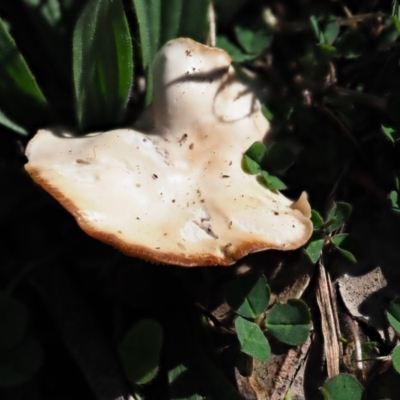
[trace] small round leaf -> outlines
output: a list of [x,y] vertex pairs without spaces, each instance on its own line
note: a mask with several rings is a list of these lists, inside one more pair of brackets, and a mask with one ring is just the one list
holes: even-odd
[[335,247],[340,247],[341,245],[346,239],[349,235],[346,233],[341,233],[343,234],[338,234],[332,237],[332,243],[333,243]]
[[227,302],[231,308],[241,315],[248,318],[255,318],[264,312],[268,305],[270,297],[270,290],[265,277],[254,274],[248,274],[237,278],[228,283],[225,288],[225,297]]
[[400,346],[396,346],[394,349],[392,357],[393,365],[393,366],[398,373],[400,373]]
[[119,345],[118,350],[123,367],[127,377],[132,384],[144,384],[149,382],[156,376],[159,364],[159,360],[163,337],[161,327],[155,320],[144,320],[138,323],[129,330]]
[[248,156],[246,155],[244,155],[242,163],[242,169],[246,172],[253,175],[257,174],[261,172],[261,168],[259,164]]
[[317,262],[321,254],[324,244],[325,240],[323,232],[319,231],[315,231],[312,236],[309,242],[305,248],[304,250],[307,255],[313,264]]
[[267,49],[271,44],[273,36],[272,32],[268,29],[264,28],[260,28],[254,27],[250,28],[242,26],[236,26],[234,30],[235,30],[236,37],[239,43],[242,47],[247,53],[254,54],[258,55]]
[[[363,386],[354,378],[350,375],[346,374],[340,374],[328,380],[325,384],[322,391],[326,399],[333,400],[361,400],[363,395]],[[327,392],[328,396],[327,394],[323,392]]]
[[264,181],[263,183],[267,186],[268,189],[273,190],[283,190],[287,188],[286,184],[283,182],[277,177],[269,174],[265,171],[261,171],[261,174]]
[[266,320],[266,326],[271,333],[280,341],[286,344],[293,345],[300,345],[305,342],[309,334],[311,326],[311,318],[309,310],[306,304],[301,299],[289,299],[287,304],[281,304],[279,303],[274,306],[269,313]]
[[324,222],[322,217],[319,213],[319,212],[315,210],[311,210],[311,220],[315,228],[317,228],[321,226]]
[[400,297],[394,299],[389,305],[387,309],[387,314],[388,320],[391,325],[396,332],[400,334]]
[[354,255],[349,251],[341,247],[343,242],[344,242],[349,235],[345,233],[341,233],[343,234],[338,234],[332,237],[331,239],[332,243],[337,250],[338,251],[347,259],[352,262],[356,262],[356,259]]
[[339,33],[340,27],[333,15],[325,16],[318,16],[312,15],[310,18],[311,25],[314,32],[320,44],[332,44],[336,39]]
[[9,386],[18,385],[28,381],[36,373],[43,363],[44,357],[42,349],[38,342],[34,339],[27,337],[18,344],[18,345],[10,349],[0,352],[0,386],[4,387]]
[[241,347],[241,351],[260,361],[266,361],[270,356],[271,351],[270,346],[267,339],[262,331],[258,325],[245,319],[239,316],[235,321],[235,326],[237,334]]
[[393,190],[394,191],[391,191],[389,195],[389,199],[391,203],[392,207],[393,210],[398,211],[400,207],[399,206],[399,195],[397,191]]
[[254,142],[250,147],[245,153],[246,157],[247,156],[260,165],[266,153],[266,147],[260,142]]
[[269,148],[265,158],[265,168],[268,170],[274,170],[272,171],[287,169],[293,164],[295,160],[295,156],[293,152],[287,147],[279,143],[273,143]]
[[352,206],[350,204],[343,202],[339,202],[334,204],[334,205],[331,209],[328,214],[327,220],[334,220],[332,224],[328,227],[329,231],[332,232],[336,230],[342,226],[350,216],[352,210]]
[[5,294],[0,294],[0,351],[12,348],[20,342],[25,334],[28,322],[28,315],[25,306],[18,300]]

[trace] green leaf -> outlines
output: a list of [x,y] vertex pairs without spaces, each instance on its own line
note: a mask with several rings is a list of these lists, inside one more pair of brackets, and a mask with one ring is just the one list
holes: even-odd
[[400,34],[400,21],[398,17],[397,16],[393,16],[392,18],[393,22],[398,34]]
[[363,387],[355,378],[350,375],[346,374],[340,374],[328,380],[322,388],[329,394],[329,397],[325,396],[326,399],[333,400],[361,400],[363,396]]
[[318,18],[314,15],[310,17],[310,22],[313,30],[320,44],[332,44],[336,39],[340,31],[340,27],[334,16],[318,16]]
[[90,0],[84,9],[76,24],[73,37],[73,65],[77,118],[82,130],[95,129],[104,129],[121,123],[132,85],[133,65],[133,53],[131,39],[121,0]]
[[62,7],[61,8],[59,0],[41,0],[40,8],[38,5],[38,0],[22,0],[23,3],[32,9],[36,8],[40,13],[43,19],[49,26],[56,27],[59,22],[60,24],[61,17],[62,17],[61,13]]
[[379,39],[379,47],[381,48],[388,47],[395,43],[399,37],[399,33],[400,25],[398,17],[393,16],[388,18],[388,16],[382,19],[384,30],[383,28],[382,34]]
[[317,228],[323,225],[324,222],[320,214],[315,210],[311,210],[311,220],[314,226],[314,228]]
[[242,169],[246,172],[253,175],[257,174],[261,172],[261,168],[259,164],[246,155],[244,155],[242,162]]
[[20,125],[16,123],[9,118],[0,110],[0,124],[9,129],[13,131],[22,135],[26,136],[28,133],[26,129]]
[[393,208],[398,208],[399,206],[398,199],[399,201],[398,194],[396,191],[392,191],[389,196],[389,198],[391,202]]
[[382,19],[384,30],[383,28],[382,34],[379,39],[379,46],[383,48],[385,46],[391,46],[397,40],[399,36],[400,22],[398,18],[394,16],[390,17],[389,18],[388,16]]
[[363,359],[370,358],[377,352],[378,342],[374,341],[370,342],[365,342],[361,344],[362,353],[362,357]]
[[17,345],[22,340],[25,335],[28,322],[28,315],[25,306],[18,300],[5,294],[1,293],[0,298],[0,352],[11,348]]
[[305,248],[304,250],[307,255],[311,261],[312,263],[316,263],[318,260],[322,252],[325,240],[325,238],[323,232],[317,231],[315,232],[314,232],[309,242]]
[[400,346],[396,346],[393,351],[392,357],[393,365],[394,369],[399,373],[400,373]]
[[20,95],[30,99],[34,102],[41,104],[47,103],[47,101],[36,82],[34,77],[24,59],[20,53],[14,41],[8,31],[3,21],[0,18],[0,75],[2,78],[0,89],[5,96],[8,93],[13,95],[13,91]]
[[241,347],[241,351],[260,361],[265,361],[269,359],[271,351],[270,346],[267,339],[263,333],[258,325],[243,318],[239,316],[235,321],[235,326],[237,334]]
[[330,232],[332,232],[338,229],[346,222],[350,215],[352,210],[352,206],[350,204],[343,202],[336,202],[331,209],[328,214],[327,220],[333,220],[333,223],[328,226],[329,233]]
[[246,152],[245,152],[242,164],[243,169],[247,172],[251,174],[257,174],[261,172],[261,168],[260,165],[266,153],[266,147],[260,142],[254,142]]
[[272,111],[264,104],[261,109],[262,113],[267,120],[269,121],[273,121],[274,119],[274,115]]
[[349,251],[340,247],[336,247],[336,250],[340,252],[341,255],[350,261],[355,263],[357,261],[354,255]]
[[287,304],[276,304],[267,315],[266,322],[266,326],[271,333],[280,341],[286,344],[293,345],[301,345],[307,340],[311,327],[311,318],[309,310],[306,304],[301,299],[289,299]]
[[349,235],[346,233],[341,233],[343,234],[338,234],[332,237],[331,240],[335,247],[340,247],[342,243]]
[[265,159],[265,169],[269,171],[273,169],[273,171],[286,169],[290,167],[294,163],[295,159],[295,154],[287,147],[279,143],[273,143],[269,148],[266,154]]
[[335,57],[339,55],[338,51],[337,50],[334,46],[327,43],[324,43],[320,45],[320,48],[324,54],[330,57]]
[[389,140],[393,143],[394,143],[400,140],[400,133],[392,127],[388,126],[381,125],[381,129],[382,131]]
[[269,173],[265,171],[261,171],[262,179],[263,177],[264,182],[268,189],[275,191],[276,190],[283,190],[287,188],[287,187],[284,182],[283,182],[277,177],[269,174]]
[[[140,39],[143,65],[146,72],[146,77],[148,82],[151,78],[149,66],[150,67],[155,55],[158,50],[166,41],[179,37],[189,37],[200,42],[204,42],[206,38],[208,26],[207,19],[210,0],[172,0],[168,2],[159,0],[133,0],[139,26]],[[151,93],[146,92],[146,102],[148,103],[151,97]]]
[[238,14],[244,6],[248,4],[248,0],[237,0],[233,1],[227,0],[217,0],[216,4],[218,5],[218,22],[220,26],[225,28],[229,26],[233,21],[233,20]]
[[331,240],[336,249],[337,250],[347,259],[352,262],[356,262],[356,259],[354,255],[349,251],[341,247],[343,242],[345,241],[348,236],[348,234],[344,233],[343,234],[339,234],[332,237]]
[[169,40],[179,37],[179,31],[181,23],[181,18],[188,17],[187,15],[183,17],[182,13],[184,0],[171,0],[167,2],[161,2],[161,24],[160,45],[162,45]]
[[0,387],[12,386],[24,383],[31,379],[33,376],[39,369],[43,363],[44,355],[41,347],[36,340],[27,337],[13,348],[0,352]]
[[250,318],[256,318],[264,312],[268,305],[270,297],[270,290],[266,279],[263,275],[259,276],[255,274],[248,274],[243,276],[238,277],[227,284],[224,291],[225,298],[229,306],[242,316]]
[[342,244],[346,239],[349,235],[348,233],[339,233],[339,234],[332,237],[331,239],[332,243],[337,251],[344,257],[348,260],[352,262],[356,262],[357,261],[353,254],[349,251],[343,248]]
[[162,328],[155,320],[144,320],[138,323],[129,330],[119,345],[118,350],[126,376],[132,384],[144,384],[149,382],[156,376],[158,368],[161,348],[163,339]]
[[389,199],[391,203],[393,210],[398,212],[399,210],[400,212],[399,199],[398,192],[396,191],[391,191],[389,195]]
[[246,53],[257,55],[257,56],[269,48],[272,42],[273,34],[271,30],[265,27],[259,28],[250,28],[242,26],[236,26],[234,29],[236,37],[238,42],[242,47]]
[[400,334],[400,297],[395,298],[397,299],[392,300],[387,309],[387,317],[390,324],[396,332]]
[[[87,1],[67,0],[21,0],[21,12],[23,20],[30,29],[19,31],[18,40],[22,48],[27,48],[26,58],[37,63],[36,66],[41,77],[45,77],[46,88],[51,88],[48,93],[57,96],[57,103],[62,98],[61,104],[70,104],[71,96],[73,99],[73,87],[71,87],[72,64],[71,39],[71,32],[79,15]],[[71,121],[73,110],[68,106],[63,112]],[[52,123],[60,123],[59,116],[55,115]],[[49,123],[47,118],[45,121],[47,127]],[[33,41],[36,46],[31,46]],[[32,32],[31,36],[28,32]]]
[[[0,107],[2,114],[8,116],[2,118],[4,125],[13,129],[20,124],[23,128],[15,130],[19,133],[26,128],[35,128],[44,120],[47,101],[39,87],[32,73],[8,31],[4,23],[0,18]],[[14,122],[11,125],[10,121]]]
[[249,55],[244,53],[239,47],[235,45],[226,37],[222,35],[218,35],[216,41],[216,46],[226,51],[232,59],[234,62],[238,62],[239,63],[249,61],[254,59],[254,55]]
[[[151,70],[151,64],[161,44],[161,8],[162,4],[161,0],[133,0],[134,7],[138,22],[139,28],[141,54],[142,58],[142,64],[145,72],[146,82],[146,89],[145,104],[148,106],[151,102],[153,94],[153,80]],[[169,19],[168,22],[164,20],[163,23],[172,23],[171,20],[178,15],[168,15]],[[167,35],[169,27],[164,26],[163,28]],[[167,10],[172,14],[181,10]]]
[[400,8],[397,0],[395,0],[393,1],[392,16],[394,17],[398,17],[396,18],[400,19]]
[[323,30],[326,44],[330,44],[334,43],[339,34],[340,28],[339,24],[334,16],[331,15],[326,17],[322,19],[323,26]]
[[254,142],[250,147],[245,153],[245,155],[252,159],[254,161],[260,165],[267,152],[266,148],[264,144],[260,142]]
[[208,31],[208,11],[210,3],[210,0],[184,0],[183,3],[182,17],[180,23],[179,36],[184,37],[188,37],[199,42],[205,42],[207,37]]
[[[144,69],[148,70],[159,47],[160,40],[161,20],[161,0],[133,0],[136,16],[138,21],[142,62]],[[168,28],[164,27],[165,31]],[[175,11],[170,10],[171,13]]]
[[313,14],[310,18],[310,23],[316,37],[320,44],[325,43],[325,38],[323,33],[319,25],[317,17],[314,15]]

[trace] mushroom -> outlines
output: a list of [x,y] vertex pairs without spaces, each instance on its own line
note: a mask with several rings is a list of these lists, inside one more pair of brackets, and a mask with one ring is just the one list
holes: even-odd
[[154,86],[154,101],[131,129],[121,129],[78,137],[72,134],[55,130],[40,130],[27,146],[26,155],[29,161],[25,167],[33,179],[60,202],[76,219],[81,228],[90,235],[119,249],[126,254],[155,262],[189,267],[193,266],[230,265],[247,254],[269,249],[292,250],[304,245],[311,235],[310,207],[305,193],[295,203],[278,192],[270,191],[257,182],[256,177],[243,171],[241,163],[244,153],[253,142],[263,140],[269,126],[261,112],[260,105],[251,88],[237,78],[228,54],[221,49],[208,47],[188,39],[181,38],[168,42],[158,53],[153,64]]

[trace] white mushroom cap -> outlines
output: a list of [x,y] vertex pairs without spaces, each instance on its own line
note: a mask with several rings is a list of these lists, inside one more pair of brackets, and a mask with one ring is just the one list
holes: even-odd
[[222,50],[205,46],[188,39],[177,39],[167,43],[158,53],[153,66],[155,94],[153,104],[136,124],[134,129],[122,129],[80,137],[41,129],[28,145],[26,152],[29,162],[25,168],[35,181],[56,198],[76,219],[81,228],[93,237],[117,247],[125,253],[155,262],[187,266],[230,265],[247,254],[268,249],[293,250],[306,243],[312,232],[309,205],[305,194],[295,203],[278,193],[272,192],[258,183],[255,176],[247,174],[242,170],[241,161],[244,153],[254,141],[262,141],[268,129],[268,124],[252,91],[236,78],[229,56]]

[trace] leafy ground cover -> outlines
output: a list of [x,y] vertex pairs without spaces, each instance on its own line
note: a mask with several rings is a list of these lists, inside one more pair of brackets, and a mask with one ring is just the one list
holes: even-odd
[[[22,0],[0,3],[0,226],[0,399],[115,399],[132,397],[136,399],[398,399],[400,359],[398,340],[400,329],[399,217],[400,139],[400,9],[397,1],[343,1],[179,0],[167,1],[155,0]],[[84,134],[128,125],[151,103],[152,91],[150,68],[155,53],[168,40],[182,36],[227,50],[239,75],[256,86],[265,117],[270,121],[272,141],[266,145],[255,142],[238,161],[246,172],[256,175],[266,190],[280,190],[292,199],[307,191],[312,206],[313,236],[302,250],[283,253],[270,251],[247,257],[231,268],[182,268],[154,265],[125,256],[85,235],[66,211],[32,182],[23,169],[25,145],[39,127],[64,126]]]

